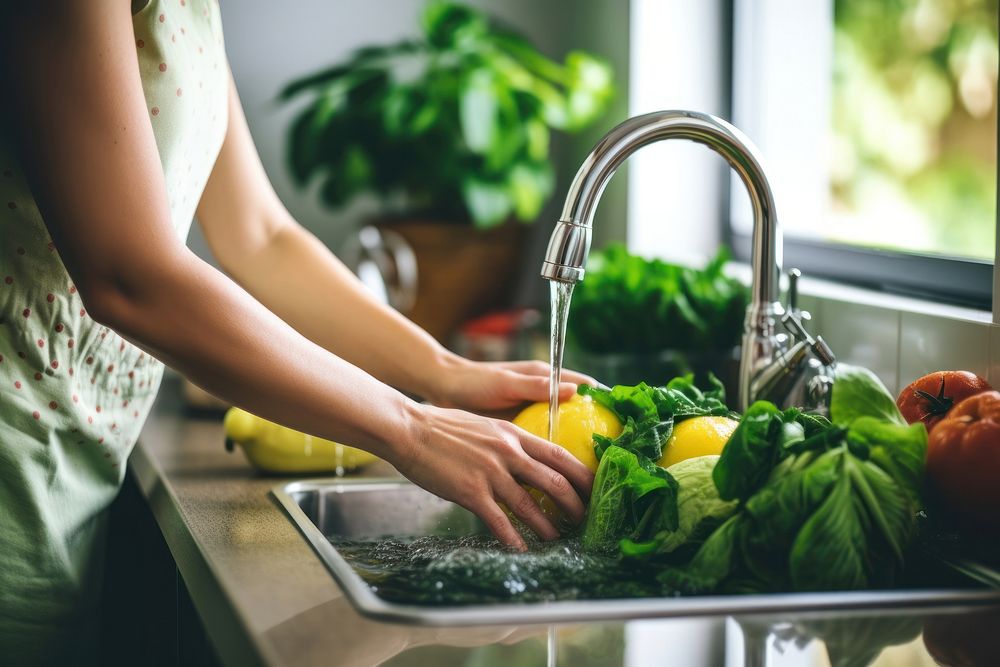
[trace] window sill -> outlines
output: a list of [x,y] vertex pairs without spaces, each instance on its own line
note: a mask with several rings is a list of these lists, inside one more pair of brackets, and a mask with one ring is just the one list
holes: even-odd
[[[993,316],[990,311],[948,304],[922,299],[886,293],[827,280],[804,276],[799,283],[799,291],[801,296],[861,305],[906,313],[918,314],[947,319],[984,324],[992,324]],[[749,284],[751,277],[751,268],[748,263],[732,262],[728,265],[727,273]],[[783,277],[782,284],[783,288],[787,283]]]

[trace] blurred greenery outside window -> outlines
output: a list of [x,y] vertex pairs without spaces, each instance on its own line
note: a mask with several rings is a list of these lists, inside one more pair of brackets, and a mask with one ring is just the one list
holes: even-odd
[[831,128],[829,152],[830,210],[827,220],[815,225],[785,226],[789,236],[799,235],[862,246],[993,261],[997,220],[996,199],[998,40],[997,34],[998,0],[834,0],[834,23]]

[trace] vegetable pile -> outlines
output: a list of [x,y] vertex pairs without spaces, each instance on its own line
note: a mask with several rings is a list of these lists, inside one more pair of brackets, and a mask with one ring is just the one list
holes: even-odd
[[692,593],[863,589],[891,585],[902,564],[904,552],[915,533],[928,436],[922,424],[907,426],[888,391],[867,369],[841,365],[833,391],[830,419],[792,409],[782,411],[764,400],[751,405],[720,455],[689,459],[663,470],[652,463],[668,429],[677,421],[697,414],[717,414],[726,409],[719,388],[700,392],[687,377],[663,387],[616,387],[610,390],[582,389],[614,410],[629,425],[616,440],[594,439],[599,463],[583,538],[585,549],[618,551],[623,558],[660,566],[658,577],[665,590]]
[[730,254],[724,246],[704,269],[699,270],[632,255],[621,245],[613,245],[599,253],[592,253],[588,261],[587,279],[576,286],[568,324],[568,335],[574,346],[591,353],[655,353],[667,349],[686,351],[703,351],[730,348],[738,344],[748,298],[747,288],[738,281],[726,276],[723,271]]

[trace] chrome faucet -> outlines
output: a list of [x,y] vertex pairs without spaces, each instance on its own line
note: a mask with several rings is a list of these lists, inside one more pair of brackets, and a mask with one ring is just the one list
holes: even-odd
[[778,300],[781,240],[773,197],[758,150],[742,132],[728,123],[711,115],[688,111],[659,111],[628,119],[614,128],[601,139],[583,163],[570,186],[562,214],[551,236],[541,273],[548,280],[575,283],[584,279],[586,259],[589,253],[594,213],[605,187],[619,166],[639,148],[658,141],[678,138],[703,143],[719,153],[739,175],[748,191],[753,211],[751,299],[745,319],[738,389],[738,409],[745,410],[755,399],[771,400],[783,407],[788,397],[773,395],[774,375],[795,371],[788,365],[805,363],[802,357],[783,354],[788,346],[788,337],[774,331],[785,310]]

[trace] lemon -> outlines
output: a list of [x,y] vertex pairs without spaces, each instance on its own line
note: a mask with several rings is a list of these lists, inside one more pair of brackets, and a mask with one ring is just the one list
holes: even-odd
[[365,466],[377,460],[375,456],[365,451],[302,433],[269,421],[235,407],[226,412],[224,425],[227,441],[240,445],[247,459],[254,467],[267,472],[288,474],[301,473],[335,472],[339,468],[350,471]]
[[686,459],[708,455],[719,455],[738,424],[736,420],[720,416],[701,416],[687,419],[676,424],[670,437],[665,445],[658,465],[665,468]]
[[[560,402],[557,433],[554,442],[568,451],[591,470],[596,472],[598,463],[593,446],[593,433],[613,438],[621,434],[622,426],[616,415],[607,408],[593,401],[590,397],[575,394],[571,399]],[[548,439],[549,405],[545,402],[539,402],[527,407],[513,420],[514,424],[539,437]],[[539,504],[544,514],[558,526],[565,527],[565,520],[562,512],[548,496],[538,490],[526,487]]]
[[[554,441],[595,472],[598,464],[593,445],[593,433],[613,438],[621,434],[622,425],[614,413],[607,408],[595,402],[588,396],[575,394],[569,400],[560,402],[559,408],[558,427]],[[537,436],[544,438],[548,438],[549,407],[548,403],[540,402],[527,407],[513,420],[514,424]]]

